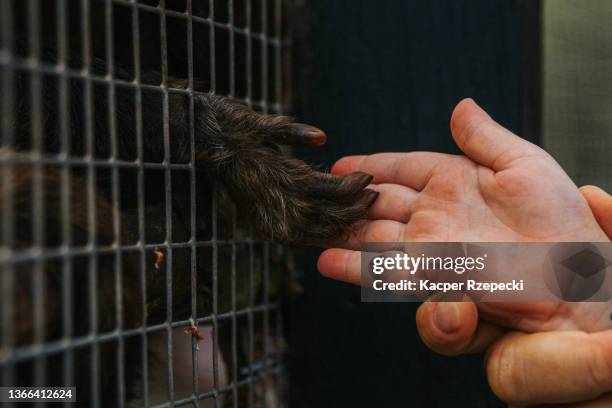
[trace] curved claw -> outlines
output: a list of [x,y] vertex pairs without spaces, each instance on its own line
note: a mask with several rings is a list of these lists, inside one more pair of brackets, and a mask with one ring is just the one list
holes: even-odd
[[379,192],[371,189],[370,189],[365,188],[364,193],[363,200],[366,208],[367,208],[371,207],[374,202],[375,202],[379,195]]
[[289,130],[284,140],[283,140],[286,144],[295,145],[301,145],[320,146],[325,144],[327,137],[323,131],[313,126],[300,123],[293,123],[289,125]]

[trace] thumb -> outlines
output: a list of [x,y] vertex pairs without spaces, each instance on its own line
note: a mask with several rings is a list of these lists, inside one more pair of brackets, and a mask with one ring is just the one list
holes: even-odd
[[491,323],[479,320],[476,305],[471,302],[445,302],[427,301],[421,305],[417,311],[416,317],[417,329],[422,340],[431,350],[444,355],[453,355],[479,353],[483,351],[505,333],[505,329]]
[[451,132],[458,147],[470,158],[474,161],[495,171],[500,171],[510,167],[515,160],[535,154],[543,155],[544,151],[538,147],[515,135],[495,122],[490,116],[471,99],[463,99],[455,108],[451,117]]
[[599,225],[610,239],[612,239],[612,196],[600,188],[593,186],[582,186],[580,191],[586,200],[593,214]]
[[612,390],[612,330],[594,333],[574,332],[548,332],[528,334],[516,332],[506,335],[489,349],[485,359],[489,383],[496,395],[506,402],[520,406],[527,405],[568,403],[596,398]]

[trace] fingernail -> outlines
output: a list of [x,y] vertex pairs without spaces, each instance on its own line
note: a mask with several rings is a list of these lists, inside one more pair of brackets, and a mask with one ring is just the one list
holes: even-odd
[[446,333],[450,333],[454,332],[459,329],[461,323],[459,309],[456,303],[449,302],[442,302],[438,303],[434,311],[433,321],[437,328],[442,331]]

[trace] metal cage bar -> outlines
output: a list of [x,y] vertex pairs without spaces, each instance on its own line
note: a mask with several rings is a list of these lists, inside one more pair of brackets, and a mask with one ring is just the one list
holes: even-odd
[[[4,66],[10,62],[13,51],[13,38],[12,5],[8,2],[1,2],[2,11],[0,15],[2,22],[2,49],[0,53],[0,60],[2,64],[2,91],[4,102],[2,106],[2,132],[1,139],[3,148],[11,148],[14,143],[14,130],[12,125],[13,115],[13,87],[14,71]],[[11,323],[13,317],[15,297],[12,289],[14,285],[15,275],[14,263],[9,261],[5,264],[1,278],[2,282],[2,298],[4,303],[2,307],[2,348],[9,351],[14,348],[14,335]],[[14,243],[14,225],[5,221],[14,218],[14,197],[12,193],[2,195],[2,241],[6,247],[12,247]],[[9,362],[3,366],[2,379],[3,384],[11,384],[15,382],[15,370],[14,363]],[[6,183],[13,183],[13,169],[10,164],[2,163],[2,180]],[[0,252],[4,254],[10,253],[8,249],[2,248]],[[9,408],[15,404],[8,404]]]
[[[282,336],[280,303],[270,297],[272,244],[255,240],[250,232],[242,236],[234,213],[231,218],[229,238],[220,234],[219,186],[214,186],[210,205],[212,233],[206,240],[198,236],[196,189],[200,186],[196,166],[196,99],[206,93],[195,84],[203,79],[208,81],[207,91],[229,96],[263,112],[281,113],[287,104],[283,99],[283,0],[209,0],[206,12],[200,14],[204,0],[184,0],[181,10],[170,0],[54,0],[54,16],[41,15],[42,2],[30,0],[23,6],[15,0],[0,1],[0,122],[0,176],[3,187],[14,183],[16,167],[32,169],[31,202],[31,243],[17,246],[15,194],[9,189],[1,195],[0,298],[0,385],[47,385],[51,358],[60,357],[62,383],[70,386],[80,375],[89,374],[90,406],[102,406],[104,367],[109,364],[116,366],[115,389],[118,406],[126,406],[128,393],[127,342],[138,339],[140,404],[163,407],[189,405],[222,407],[229,397],[236,408],[245,394],[248,407],[259,406],[256,401],[267,401],[266,394],[275,391],[278,406],[283,406],[284,372],[282,352],[267,339]],[[213,387],[202,390],[198,340],[192,336],[190,396],[177,395],[173,352],[176,332],[191,326],[212,326],[212,363]],[[164,173],[164,237],[159,243],[147,240],[146,180],[152,170]],[[163,159],[159,162],[146,158],[144,104],[147,91],[161,95]],[[154,16],[159,20],[160,81],[157,85],[145,80],[142,64],[143,49],[142,16]],[[190,156],[186,163],[173,163],[170,100],[174,96],[186,97]],[[165,270],[165,320],[151,324],[147,281],[151,266],[150,253],[159,250],[163,253]],[[16,291],[19,267],[31,272],[31,282],[28,290],[33,333],[30,341],[21,345],[16,337]],[[47,246],[45,169],[57,169],[59,176],[59,246]],[[170,48],[176,46],[167,35],[170,21],[185,28],[186,87],[178,87],[170,80]],[[184,251],[190,255],[188,272],[190,317],[178,318],[173,311],[175,275],[173,261]],[[134,160],[123,158],[119,136],[118,101],[123,90],[133,94]],[[176,171],[188,174],[188,238],[183,240],[174,235],[173,196]],[[22,91],[14,86],[17,76],[27,77],[30,130],[28,148],[12,153],[16,147],[15,102]],[[136,242],[122,239],[121,190],[126,182],[123,171],[135,173]],[[152,365],[149,356],[153,336],[164,336],[166,401],[152,401]],[[129,12],[131,29],[122,34],[131,45],[132,79],[121,77],[115,56],[124,44],[117,42],[115,9],[121,7]],[[87,236],[85,242],[78,242],[70,225],[76,193],[71,188],[77,168],[84,175]],[[56,81],[58,150],[48,152],[45,145],[46,120],[43,93],[47,80]],[[74,124],[71,91],[72,82],[82,87],[84,145],[82,153],[74,153],[71,128]],[[87,292],[87,331],[75,331],[76,315],[74,294],[77,287],[78,260],[86,259],[83,291]],[[134,327],[125,324],[126,273],[138,281],[140,324]],[[210,309],[201,313],[198,274],[203,249],[210,257],[212,294]],[[105,329],[100,309],[101,296],[98,285],[101,279],[112,279],[113,329]],[[99,220],[96,180],[109,173],[111,220]],[[96,68],[93,18],[102,19],[104,51],[103,71]],[[208,78],[196,77],[195,47],[208,40]],[[60,336],[49,339],[47,302],[59,302]],[[106,121],[109,144],[109,157],[97,157],[96,125]],[[55,46],[53,59],[44,51],[43,19],[54,19]],[[61,286],[56,300],[47,290],[49,265],[58,263]],[[14,34],[21,28],[16,20],[17,8],[25,7],[27,42],[18,44]],[[219,343],[223,328],[231,329],[229,354],[222,357]],[[112,243],[98,239],[100,222],[108,222],[112,231]],[[106,113],[98,114],[96,86],[103,88]],[[110,278],[100,266],[101,259],[112,259]],[[19,384],[23,370],[32,372],[32,384]],[[246,287],[246,304],[239,305],[238,286]],[[77,32],[68,32],[75,19],[71,7],[78,7]],[[75,367],[86,354],[87,373],[78,372]],[[136,270],[125,270],[124,261],[134,257]],[[220,292],[221,281],[229,280],[229,292]],[[112,360],[104,357],[108,345],[114,346]],[[103,3],[103,15],[92,15],[99,2]],[[73,49],[71,36],[79,35],[79,49]],[[226,252],[230,254],[228,266],[219,259]],[[220,310],[220,303],[229,300],[229,310]],[[271,379],[277,380],[274,390],[266,385]],[[209,38],[198,38],[204,27]],[[79,54],[80,66],[73,61]]]

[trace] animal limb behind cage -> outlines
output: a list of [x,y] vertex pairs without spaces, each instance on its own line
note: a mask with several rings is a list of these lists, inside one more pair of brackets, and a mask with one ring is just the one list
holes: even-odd
[[[62,82],[56,74],[42,75],[27,67],[18,71],[6,66],[13,76],[11,101],[5,88],[0,96],[3,112],[8,112],[14,142],[0,150],[0,203],[12,203],[14,218],[2,217],[3,229],[14,231],[13,240],[1,243],[10,255],[25,254],[34,247],[47,257],[26,257],[11,265],[12,287],[13,312],[2,328],[11,328],[14,345],[1,356],[32,347],[40,340],[43,344],[76,341],[81,345],[72,352],[72,379],[85,406],[95,395],[90,378],[93,360],[99,362],[98,394],[103,406],[115,406],[123,387],[125,400],[138,404],[167,399],[168,391],[152,385],[145,396],[145,384],[165,384],[170,363],[174,368],[175,398],[191,390],[192,354],[209,353],[214,337],[206,335],[210,327],[201,327],[205,334],[198,351],[183,326],[168,331],[153,329],[172,322],[185,322],[212,315],[214,301],[225,310],[232,305],[227,282],[221,282],[217,299],[213,299],[213,275],[230,269],[227,259],[220,259],[216,273],[205,245],[194,252],[171,247],[172,242],[205,241],[213,237],[213,208],[217,208],[217,230],[233,230],[236,215],[241,231],[253,230],[258,238],[299,245],[332,241],[350,232],[353,224],[364,216],[378,194],[366,188],[372,177],[358,172],[343,178],[317,171],[298,159],[282,155],[279,145],[322,145],[326,136],[318,128],[293,122],[288,116],[261,114],[236,101],[208,93],[186,93],[186,78],[167,78],[164,87],[152,85],[161,75],[148,66],[155,58],[142,49],[140,83],[150,84],[146,89],[129,86],[115,86],[112,101],[107,81],[88,81],[93,74],[103,79],[108,67],[105,55],[98,55],[100,36],[93,36],[91,63],[85,76],[76,75]],[[236,321],[237,351],[232,350],[231,325],[223,320],[218,323],[219,377],[217,386],[245,378],[244,367],[254,367],[267,357],[259,346],[251,353],[248,318]],[[240,310],[264,302],[261,291],[239,283],[235,307]],[[47,366],[46,386],[64,385],[63,353],[59,352]],[[116,43],[113,78],[130,78],[128,66],[133,55]],[[131,15],[114,15],[114,37],[121,39],[131,35]],[[69,36],[69,68],[82,63],[80,36]],[[31,361],[17,364],[19,384],[33,384]],[[15,49],[28,50],[28,27],[15,26]],[[68,8],[69,32],[80,29],[78,8]],[[195,348],[182,357],[177,349],[175,361],[167,361],[168,351],[182,344]],[[260,253],[254,255],[253,282],[263,282]],[[165,173],[167,163],[192,164],[183,174]],[[254,343],[267,345],[261,324],[253,328]],[[51,1],[39,3],[44,16],[55,16],[55,4]],[[140,29],[142,38],[160,26],[143,20]],[[45,42],[40,53],[46,61],[58,51]],[[97,336],[130,332],[120,340],[97,341]],[[199,391],[210,390],[210,377],[201,373]],[[239,406],[249,397],[243,386],[237,394]],[[35,327],[33,316],[43,310],[42,327]],[[43,284],[43,298],[35,299],[33,287]],[[40,95],[33,93],[32,79],[40,79]],[[91,20],[93,32],[105,21],[101,18]],[[236,265],[239,271],[252,267],[242,259]],[[197,288],[190,287],[194,264]],[[106,2],[91,0],[92,11]],[[288,290],[275,282],[276,294]],[[54,20],[42,28],[56,29]],[[169,299],[167,282],[172,282],[172,295]],[[202,369],[211,369],[203,356]],[[224,399],[226,405],[234,398],[233,394]],[[166,196],[166,186],[171,187],[171,197]],[[260,382],[255,394],[263,394]],[[4,263],[0,274],[9,273]]]

